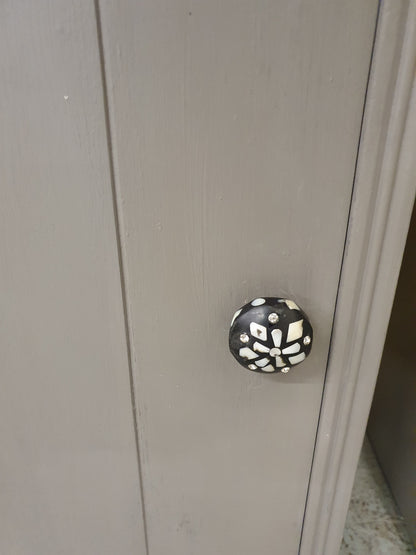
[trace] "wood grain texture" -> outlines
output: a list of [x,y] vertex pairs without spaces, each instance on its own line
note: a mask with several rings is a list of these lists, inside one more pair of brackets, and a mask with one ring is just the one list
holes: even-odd
[[[102,1],[100,7],[130,324],[150,554],[263,555],[297,553],[314,444],[345,235],[378,2],[335,2],[167,1]],[[227,349],[228,326],[234,310],[252,297],[281,294],[296,299],[312,319],[315,345],[309,360],[288,375],[253,375],[237,366]]]
[[1,128],[0,137],[0,306],[1,377],[0,400],[0,553],[9,555],[144,554],[143,531],[120,282],[105,127],[95,13],[91,1],[28,1],[0,3]]
[[302,539],[301,554],[330,554],[338,552],[341,540],[352,487],[373,394],[414,200],[416,167],[414,153],[416,137],[416,115],[415,78],[416,56],[416,2],[397,2],[393,0],[382,2],[367,99],[346,251],[343,267],[330,358],[321,414]]

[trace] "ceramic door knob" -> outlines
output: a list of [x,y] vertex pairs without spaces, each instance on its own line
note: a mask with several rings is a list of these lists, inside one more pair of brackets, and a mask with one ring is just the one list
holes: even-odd
[[307,316],[303,311],[294,301],[276,297],[266,297],[255,299],[237,310],[233,317],[229,334],[229,343],[230,351],[240,364],[251,371],[264,372],[280,372],[287,373],[291,367],[300,363],[310,354],[313,338],[312,326]]

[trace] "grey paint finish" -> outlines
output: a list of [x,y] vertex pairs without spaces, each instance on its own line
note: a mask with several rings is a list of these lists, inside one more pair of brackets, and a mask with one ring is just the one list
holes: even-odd
[[[377,8],[377,2],[255,2],[122,2],[103,1],[101,7],[105,61],[134,370],[149,543],[151,555],[196,553],[206,555],[297,553],[321,396],[349,207],[354,167]],[[279,294],[298,300],[310,316],[316,332],[314,349],[308,361],[288,375],[260,376],[240,370],[227,351],[228,324],[234,310],[251,297]]]
[[416,295],[414,286],[416,279],[416,260],[415,256],[416,240],[416,210],[414,209],[393,308],[368,425],[368,433],[379,462],[397,503],[404,516],[413,541],[416,542],[416,472],[415,468],[416,452],[416,406],[415,401],[416,379],[416,357],[415,353],[416,335],[416,327],[414,321],[414,314],[416,303]]
[[416,139],[416,103],[415,74],[416,52],[416,2],[388,0],[381,7],[363,126],[349,227],[337,306],[331,350],[314,458],[302,539],[301,554],[332,554],[339,550],[356,468],[367,422],[402,257],[415,196],[416,160],[414,156],[414,146]]
[[0,329],[1,373],[0,406],[1,445],[0,464],[0,553],[9,555],[144,554],[142,520],[120,284],[105,129],[95,15],[92,2],[39,1],[3,2],[0,9],[0,60],[2,80],[1,100],[0,271],[1,310]]

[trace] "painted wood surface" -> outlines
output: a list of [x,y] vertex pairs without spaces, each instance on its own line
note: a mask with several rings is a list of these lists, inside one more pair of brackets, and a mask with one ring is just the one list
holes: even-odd
[[0,341],[1,363],[0,411],[1,441],[0,468],[0,553],[5,555],[144,554],[143,530],[125,334],[105,124],[95,12],[91,1],[4,1],[0,8],[1,123],[0,140],[0,286],[1,296]]
[[415,77],[416,55],[416,4],[413,0],[400,2],[386,0],[381,5],[365,111],[352,206],[328,368],[311,478],[300,553],[325,555],[338,552],[341,541],[353,483],[373,395],[416,191],[414,145],[416,141],[416,100]]
[[[377,1],[256,2],[227,0],[208,2],[103,0],[100,8],[115,177],[137,404],[146,516],[150,554],[248,555],[293,554],[298,550],[341,264],[377,10]],[[227,351],[228,328],[233,311],[248,300],[261,295],[282,295],[297,300],[313,320],[315,344],[310,359],[287,375],[253,375],[239,367]]]

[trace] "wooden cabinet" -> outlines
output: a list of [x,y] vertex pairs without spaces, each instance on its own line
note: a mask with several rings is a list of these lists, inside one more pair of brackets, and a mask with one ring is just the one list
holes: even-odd
[[[336,456],[351,427],[337,428],[349,410],[343,380],[364,376],[360,358],[350,365],[343,353],[358,342],[351,330],[361,323],[359,295],[371,281],[375,255],[393,237],[387,298],[392,298],[410,211],[396,208],[395,201],[408,206],[414,191],[407,181],[383,204],[378,196],[394,184],[380,185],[381,149],[390,139],[398,152],[406,128],[412,46],[403,55],[403,37],[413,41],[407,3],[386,2],[379,17],[377,1],[194,1],[73,1],[3,2],[0,35],[2,76],[1,263],[3,382],[0,405],[3,445],[1,459],[0,552],[25,554],[284,555],[299,553],[303,523],[302,553],[333,553],[350,485],[346,476],[334,540],[322,528],[336,485],[332,474],[342,467]],[[309,315],[315,332],[311,357],[287,374],[259,375],[240,368],[227,350],[228,330],[233,311],[253,297],[276,295],[296,299]],[[375,349],[366,392],[350,452],[354,466],[380,349]],[[390,117],[395,105],[402,111],[402,127],[394,135]],[[396,230],[387,228],[385,206],[400,224]],[[379,227],[386,233],[376,246],[371,242]],[[376,336],[382,341],[390,306]],[[368,158],[356,158],[360,143]],[[373,52],[378,17],[376,58]]]
[[[150,552],[160,555],[170,552],[205,555],[292,554],[298,551],[349,212],[357,151],[378,3],[288,2],[148,2],[136,3],[104,2],[100,11],[122,247],[124,263],[139,433],[147,530]],[[234,311],[252,298],[277,295],[295,299],[310,316],[315,332],[314,349],[307,361],[287,375],[261,375],[244,371],[228,353],[228,329]]]

